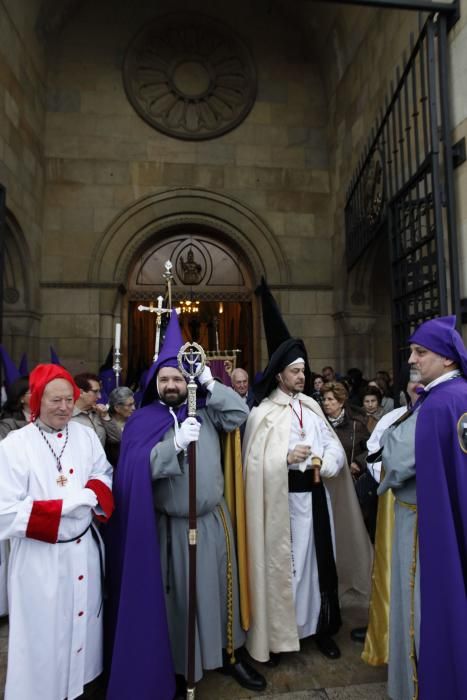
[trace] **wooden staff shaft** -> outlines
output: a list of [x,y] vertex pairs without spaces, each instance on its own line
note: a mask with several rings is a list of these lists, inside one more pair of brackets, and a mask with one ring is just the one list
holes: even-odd
[[196,556],[197,550],[196,479],[196,442],[191,442],[188,448],[189,472],[189,567],[188,608],[188,641],[187,650],[188,654],[187,673],[187,687],[188,691],[193,691],[187,697],[194,697],[195,677],[195,656],[196,624],[196,586],[197,564]]

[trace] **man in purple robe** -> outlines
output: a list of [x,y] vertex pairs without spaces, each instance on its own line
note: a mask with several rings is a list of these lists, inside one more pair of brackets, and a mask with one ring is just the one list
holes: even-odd
[[455,329],[455,316],[430,320],[421,325],[409,339],[411,352],[409,363],[419,371],[424,389],[413,409],[409,411],[385,432],[381,440],[383,447],[382,457],[385,474],[379,493],[392,488],[395,496],[395,527],[391,580],[389,663],[388,692],[392,700],[438,700],[445,698],[460,700],[467,698],[467,420],[467,353],[460,335]]
[[177,356],[183,342],[177,316],[173,312],[161,352],[149,373],[141,407],[126,422],[114,484],[116,516],[111,525],[109,541],[109,570],[111,583],[110,618],[113,657],[111,664],[107,700],[173,700],[175,672],[177,676],[176,699],[186,696],[187,642],[188,502],[188,468],[186,450],[190,442],[197,442],[197,608],[195,682],[201,678],[205,669],[221,668],[243,686],[258,691],[265,689],[265,680],[248,662],[241,648],[245,635],[240,624],[236,560],[231,522],[223,496],[224,480],[221,463],[219,431],[233,431],[247,418],[248,410],[239,395],[214,380],[207,366],[198,379],[201,385],[197,399],[198,419],[187,417],[187,384],[178,367]]

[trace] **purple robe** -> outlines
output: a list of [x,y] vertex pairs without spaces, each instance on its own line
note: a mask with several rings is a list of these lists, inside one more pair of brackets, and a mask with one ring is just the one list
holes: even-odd
[[467,380],[461,377],[434,386],[421,406],[416,428],[415,445],[419,540],[421,615],[419,660],[418,664],[419,700],[439,700],[443,698],[462,700],[467,696],[467,444],[463,446],[462,437],[458,432],[459,419],[464,415],[467,422]]
[[158,403],[153,403],[133,414],[127,422],[122,437],[119,463],[115,472],[113,488],[116,508],[109,525],[106,539],[110,590],[108,603],[111,661],[107,695],[107,700],[172,700],[175,692],[175,680],[169,639],[160,561],[159,539],[152,495],[152,485],[150,469],[150,452],[173,423],[167,408]]

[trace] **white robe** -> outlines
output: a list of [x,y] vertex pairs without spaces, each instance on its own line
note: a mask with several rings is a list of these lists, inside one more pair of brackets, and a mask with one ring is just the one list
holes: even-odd
[[7,580],[8,560],[8,541],[0,541],[0,616],[4,616],[8,614]]
[[[97,479],[110,488],[112,471],[97,436],[91,430],[71,421],[68,425],[69,439],[61,461],[67,484],[62,487],[57,484],[58,473],[55,459],[37,428],[32,424],[11,433],[0,444],[0,539],[10,539],[11,547],[8,576],[8,589],[10,613],[9,648],[5,700],[72,700],[83,693],[83,686],[102,673],[102,597],[99,552],[90,530],[74,542],[52,544],[27,537],[26,533],[34,501],[62,499],[75,490],[83,489],[89,479]],[[83,509],[85,514],[81,518],[61,517],[58,534],[58,540],[73,538],[85,530],[91,520],[91,510]],[[58,455],[63,445],[64,432],[47,434],[47,438]],[[95,512],[101,516],[104,512],[97,506]]]
[[[300,649],[300,637],[313,627],[314,612],[307,605],[307,601],[297,589],[292,572],[291,531],[298,530],[291,520],[291,510],[303,521],[306,506],[299,511],[298,504],[299,500],[311,502],[310,494],[288,494],[287,454],[290,443],[292,416],[289,396],[277,389],[250,413],[245,432],[243,444],[247,530],[249,588],[251,603],[251,622],[247,640],[248,651],[257,661],[267,661],[270,652],[293,651]],[[318,404],[308,396],[298,394],[306,413],[313,413],[321,427],[325,440],[314,435],[312,448],[323,460],[321,475],[331,498],[336,545],[335,550],[340,595],[351,590],[361,593],[366,603],[370,588],[372,551],[348,467],[339,469],[342,460],[345,464],[345,456],[339,441],[327,422]],[[308,580],[307,566],[313,563],[313,553],[307,550],[313,530],[310,523],[307,527],[307,537],[299,538],[296,534],[295,553],[298,538],[304,547],[302,574]],[[332,449],[324,448],[324,442],[328,445],[328,435]],[[314,599],[315,609],[319,602],[315,595]]]
[[[321,602],[313,524],[312,494],[309,492],[288,494],[291,536],[292,579],[298,637],[300,639],[315,634],[319,617]],[[335,476],[345,464],[345,455],[341,446],[335,439],[334,434],[327,422],[322,420],[307,407],[301,406],[299,399],[289,399],[295,410],[291,417],[288,451],[292,450],[299,444],[306,444],[312,447],[312,454],[326,460],[327,477]],[[334,520],[329,492],[325,486],[334,550],[335,546]],[[305,463],[293,464],[288,468],[304,471],[311,466],[311,456]],[[302,437],[298,416],[301,416],[305,437]]]

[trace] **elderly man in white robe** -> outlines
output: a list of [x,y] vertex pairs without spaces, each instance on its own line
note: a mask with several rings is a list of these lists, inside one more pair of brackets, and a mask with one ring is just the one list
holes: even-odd
[[8,577],[10,616],[9,648],[5,700],[72,700],[82,694],[84,686],[102,673],[102,588],[103,558],[101,538],[93,525],[93,519],[106,520],[112,514],[111,469],[98,438],[92,430],[70,421],[74,404],[79,392],[70,374],[58,365],[38,365],[30,375],[32,422],[7,436],[0,446],[0,539],[9,539],[11,547]]
[[[341,592],[352,588],[367,596],[370,583],[371,545],[367,536],[341,444],[326,420],[319,405],[305,393],[311,390],[311,377],[305,347],[301,340],[290,338],[282,343],[272,356],[261,381],[254,389],[259,406],[253,409],[248,420],[244,438],[244,459],[249,573],[252,619],[247,638],[247,648],[253,658],[275,665],[279,662],[279,653],[300,650],[300,639],[314,635],[319,650],[327,657],[337,659],[341,652],[332,637],[341,625],[338,584]],[[344,520],[334,519],[338,513]]]

